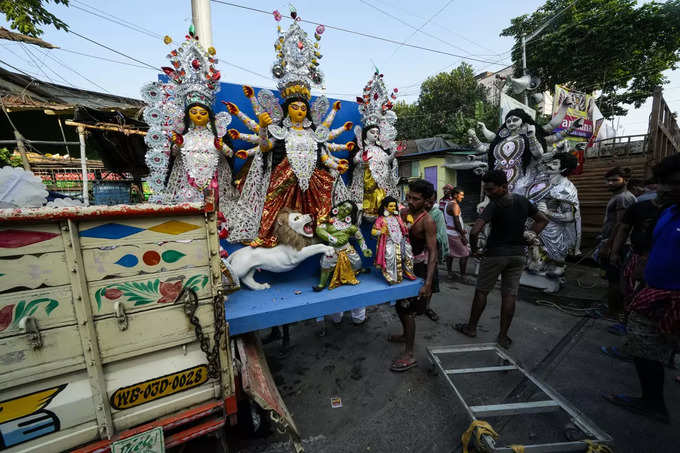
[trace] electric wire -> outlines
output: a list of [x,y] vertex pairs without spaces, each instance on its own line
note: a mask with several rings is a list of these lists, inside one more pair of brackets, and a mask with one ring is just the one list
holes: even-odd
[[442,39],[436,36],[425,31],[421,30],[396,16],[368,2],[364,0],[359,0],[360,2],[369,7],[385,15],[414,30],[418,31],[422,34],[429,37],[434,39],[442,43],[462,51],[467,54],[471,53],[463,48]]
[[144,66],[132,63],[125,62],[111,59],[99,56],[89,54],[81,52],[63,48],[59,48],[55,50],[57,50],[80,55],[92,58],[110,62],[118,64],[125,65],[133,67],[154,70],[154,72],[158,72],[156,68],[151,68],[147,66]]
[[68,86],[72,88],[75,88],[71,83],[58,73],[42,60],[39,57],[35,56],[31,50],[26,47],[24,50],[25,50],[31,54],[41,65],[41,67],[45,67],[46,68],[54,74],[60,79]]
[[[451,29],[436,22],[432,22],[432,25],[436,26],[448,32],[457,36],[461,39],[469,43],[487,51],[492,52],[491,54],[482,55],[478,54],[474,54],[471,56],[495,56],[497,55],[494,50],[480,44]],[[380,0],[376,0],[380,3],[388,7],[398,10],[406,14],[410,17],[412,17],[424,20],[427,18],[422,16],[398,7],[394,5]]]
[[32,62],[35,67],[51,82],[54,83],[54,81],[43,69],[37,62],[32,55],[28,51],[23,43],[22,43],[21,47],[22,49],[26,54]]
[[[368,38],[417,49],[439,54],[462,58],[474,61],[502,66],[505,66],[503,64],[492,61],[460,55],[449,52],[411,44],[399,42],[393,39],[353,30],[337,26],[329,25],[309,20],[299,19],[300,22],[316,25],[322,25],[327,29],[331,29]],[[268,15],[271,15],[271,12],[247,6],[224,1],[222,0],[210,0],[216,3]],[[282,14],[282,17],[291,18],[290,16]]]
[[81,74],[80,72],[72,68],[64,63],[60,60],[53,56],[48,54],[43,54],[47,57],[53,60],[65,68],[76,74],[93,85],[97,87],[107,93],[114,95],[111,92],[102,86]]
[[155,70],[160,71],[160,68],[154,66],[116,50],[104,44],[102,44],[94,40],[74,31],[70,29],[68,32],[73,34],[92,43],[122,56],[136,62],[144,65]]
[[429,18],[417,29],[407,38],[401,43],[397,47],[392,54],[387,60],[391,60],[395,56],[399,49],[411,39],[418,33],[437,16],[443,12],[455,0],[448,0],[445,5],[441,8]]
[[[78,6],[75,4],[70,5],[71,7],[101,18],[111,22],[146,35],[156,39],[162,39],[161,35],[150,31],[132,23],[119,18],[109,13],[77,1],[75,2],[83,6]],[[94,10],[90,11],[84,7]],[[94,11],[98,11],[103,14],[100,14]]]

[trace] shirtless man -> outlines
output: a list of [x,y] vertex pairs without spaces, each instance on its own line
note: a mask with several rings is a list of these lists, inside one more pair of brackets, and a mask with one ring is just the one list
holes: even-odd
[[409,184],[409,190],[407,197],[408,209],[401,212],[402,217],[406,223],[407,216],[412,217],[413,221],[409,231],[409,237],[414,257],[414,273],[419,277],[425,279],[417,297],[397,301],[396,310],[403,328],[403,335],[391,335],[388,341],[405,344],[404,354],[393,362],[390,369],[397,372],[405,371],[416,366],[417,362],[414,357],[415,321],[415,316],[423,314],[426,308],[426,303],[433,291],[433,282],[437,259],[436,226],[434,221],[426,210],[426,202],[433,196],[434,188],[432,184],[424,180],[415,180]]

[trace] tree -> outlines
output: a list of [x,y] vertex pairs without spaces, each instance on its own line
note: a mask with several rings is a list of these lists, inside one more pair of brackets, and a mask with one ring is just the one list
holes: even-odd
[[[37,26],[44,24],[53,26],[57,29],[63,29],[68,31],[68,25],[49,12],[43,5],[43,3],[50,3],[51,0],[0,0],[0,12],[4,13],[8,22],[10,23],[10,28],[17,30],[23,34],[34,37],[39,37],[44,31]],[[68,0],[53,0],[55,4],[63,4],[68,6]]]
[[653,93],[654,88],[668,82],[661,73],[668,69],[676,69],[680,54],[680,0],[669,0],[664,3],[652,2],[637,6],[635,0],[549,0],[530,15],[522,15],[511,20],[511,26],[501,32],[501,36],[514,36],[516,41],[511,57],[515,64],[515,75],[521,75],[522,59],[521,38],[523,34],[530,35],[559,12],[567,8],[536,37],[527,44],[527,67],[530,73],[541,78],[540,90],[552,90],[555,84],[566,84],[571,88],[582,92],[603,91],[598,104],[604,116],[623,115],[627,112],[622,104],[632,104],[638,107]]
[[398,116],[397,126],[398,134],[400,139],[432,137],[438,135],[446,135],[455,142],[462,144],[467,142],[466,130],[470,127],[474,127],[476,121],[482,121],[492,128],[497,125],[497,115],[498,109],[488,102],[486,90],[475,78],[473,68],[466,62],[449,72],[443,72],[429,78],[421,84],[421,91],[418,101],[413,104],[408,104],[402,101],[396,104],[394,109]]

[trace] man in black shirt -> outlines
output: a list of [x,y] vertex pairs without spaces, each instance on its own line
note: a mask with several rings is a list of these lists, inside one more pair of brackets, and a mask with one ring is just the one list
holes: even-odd
[[[548,219],[526,198],[520,195],[508,192],[508,184],[506,174],[502,171],[490,171],[482,177],[485,192],[491,201],[476,221],[470,233],[470,243],[473,255],[478,255],[478,236],[486,223],[491,223],[491,232],[487,241],[486,249],[480,263],[476,289],[468,324],[456,324],[455,329],[470,337],[475,337],[478,322],[486,305],[488,292],[494,287],[499,275],[501,275],[501,292],[502,300],[501,309],[500,330],[497,340],[500,346],[507,348],[513,341],[507,336],[514,312],[520,277],[526,263],[526,245],[537,240],[537,236],[548,223]],[[534,221],[530,231],[525,231],[526,220],[531,217]]]

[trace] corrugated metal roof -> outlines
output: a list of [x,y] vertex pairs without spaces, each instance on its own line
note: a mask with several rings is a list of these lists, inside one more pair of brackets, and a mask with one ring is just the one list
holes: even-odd
[[32,77],[0,69],[0,95],[6,107],[13,110],[41,110],[48,109],[58,111],[71,110],[78,106],[82,106],[95,109],[127,111],[136,110],[143,107],[144,103],[140,100],[135,99],[68,87],[42,81]]

